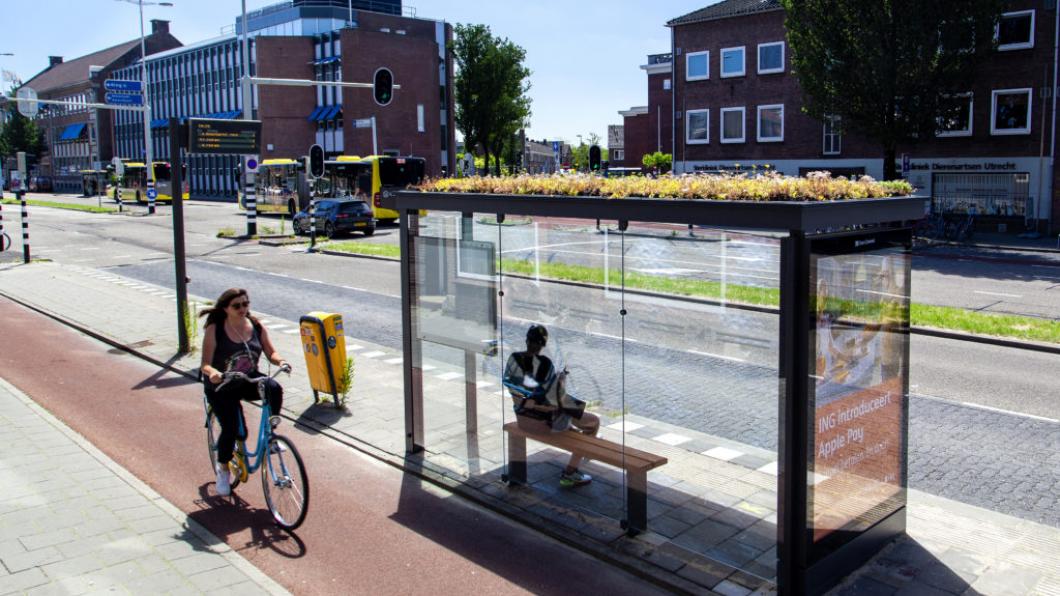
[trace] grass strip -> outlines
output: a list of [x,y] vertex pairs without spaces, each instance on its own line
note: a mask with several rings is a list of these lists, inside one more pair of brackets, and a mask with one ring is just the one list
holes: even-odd
[[[117,209],[112,207],[103,207],[70,203],[47,201],[33,199],[29,199],[25,201],[29,206],[33,206],[72,210],[95,213],[112,213],[117,212]],[[5,198],[2,202],[7,205],[19,205],[19,200]]]
[[[978,335],[986,335],[1060,344],[1060,321],[1015,315],[1007,315],[979,312],[953,307],[928,305],[915,303],[911,307],[911,325],[919,327],[929,327]],[[669,294],[719,300],[724,297],[728,302],[761,306],[779,307],[779,289],[727,284],[723,290],[721,282],[666,277],[628,271],[625,280],[625,288]],[[544,278],[598,285],[608,284],[612,288],[621,286],[621,278],[618,271],[612,270],[606,280],[603,268],[563,263],[536,263],[526,260],[503,259],[500,265],[501,271],[529,276],[539,275]],[[394,245],[368,244],[353,242],[327,243],[322,248],[343,252],[400,258],[400,248]],[[845,304],[840,309],[853,315],[859,309],[854,305]],[[864,312],[867,317],[875,313]]]

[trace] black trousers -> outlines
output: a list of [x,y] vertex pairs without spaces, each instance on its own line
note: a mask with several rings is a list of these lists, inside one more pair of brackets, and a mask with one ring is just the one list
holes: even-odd
[[[255,401],[260,400],[256,385],[244,382],[232,383],[219,392],[213,391],[209,380],[205,381],[207,399],[221,427],[220,435],[217,439],[217,458],[219,463],[226,464],[231,460],[237,439],[245,440],[247,436],[247,426],[240,401]],[[283,388],[275,379],[269,379],[265,384],[265,393],[273,415],[280,414],[283,401]],[[257,378],[264,375],[259,373],[251,376]],[[244,430],[240,433],[240,421]]]

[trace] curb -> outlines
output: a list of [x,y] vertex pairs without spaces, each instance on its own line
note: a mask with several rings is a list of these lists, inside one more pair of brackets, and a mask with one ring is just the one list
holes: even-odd
[[5,379],[0,378],[0,384],[39,416],[63,434],[133,489],[142,495],[163,512],[202,541],[209,551],[222,557],[232,566],[244,574],[269,594],[286,595],[291,593],[255,566],[234,551],[230,546],[199,523],[192,519],[149,486],[120,465],[63,422]]

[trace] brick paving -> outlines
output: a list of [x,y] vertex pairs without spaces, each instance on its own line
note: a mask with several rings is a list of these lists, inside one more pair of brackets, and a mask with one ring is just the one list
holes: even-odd
[[288,594],[283,589],[214,536],[186,516],[11,385],[0,379],[0,434],[5,440],[0,456],[0,484],[5,488],[0,498],[0,594],[73,594],[102,592],[123,594],[168,593],[196,594],[223,591],[230,594]]
[[[566,455],[530,442],[530,487],[512,489],[500,482],[505,456],[500,424],[512,414],[489,377],[480,376],[478,434],[465,432],[463,371],[440,359],[424,365],[428,453],[422,467],[479,492],[484,500],[495,499],[509,505],[516,516],[560,533],[571,532],[590,543],[652,564],[656,569],[721,593],[769,592],[775,565],[775,453],[768,447],[709,432],[693,431],[640,412],[627,417],[626,444],[667,456],[671,463],[649,474],[649,531],[631,539],[617,526],[623,507],[620,474],[604,465],[588,465],[597,480],[587,491],[561,491],[556,486],[557,469]],[[909,491],[909,537],[882,554],[837,590],[841,593],[906,593],[910,590],[999,593],[1000,577],[1009,574],[1029,593],[1054,594],[1060,583],[1060,530],[915,491]],[[125,279],[113,272],[51,264],[3,270],[0,291],[125,345],[161,362],[173,357],[175,309],[166,289]],[[286,414],[364,442],[399,459],[404,456],[401,354],[392,347],[363,340],[355,335],[347,338],[348,351],[357,358],[357,373],[349,411],[339,411],[326,404],[314,404],[304,374],[298,371],[287,383]],[[299,336],[281,332],[297,324],[258,312],[280,331],[273,338],[286,355],[300,351]],[[137,304],[118,323],[106,318],[104,304]],[[622,436],[605,413],[605,436],[619,442]],[[197,355],[175,361],[177,368],[195,369]],[[982,528],[991,528],[990,538],[980,538]]]

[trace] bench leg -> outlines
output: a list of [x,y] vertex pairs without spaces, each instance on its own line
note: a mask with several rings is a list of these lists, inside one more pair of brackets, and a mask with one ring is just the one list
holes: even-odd
[[508,452],[508,476],[507,481],[511,484],[526,484],[527,480],[527,463],[526,436],[509,435]]
[[646,471],[627,473],[627,524],[626,529],[632,534],[647,530],[647,490]]

